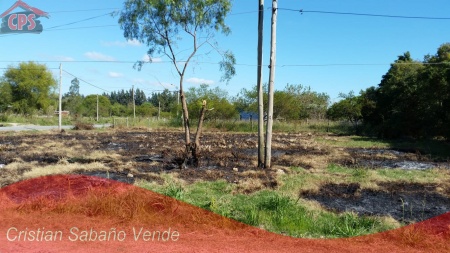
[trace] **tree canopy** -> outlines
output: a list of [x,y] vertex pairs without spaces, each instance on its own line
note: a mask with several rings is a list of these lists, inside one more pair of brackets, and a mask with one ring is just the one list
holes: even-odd
[[30,114],[36,111],[41,111],[46,112],[48,108],[53,105],[54,101],[52,99],[57,83],[52,74],[45,65],[32,62],[22,62],[17,67],[11,66],[6,70],[0,85],[0,91],[3,95],[2,98],[6,98],[2,105],[3,108],[11,103],[12,108],[16,113]]
[[396,137],[407,136],[419,138],[440,136],[450,138],[450,84],[450,42],[440,46],[435,55],[426,55],[423,61],[413,60],[409,52],[400,55],[383,77],[378,87],[371,87],[361,92],[359,101],[361,108],[361,115],[368,131],[382,137],[394,138]]
[[342,94],[338,95],[343,99],[338,102],[333,104],[327,111],[327,118],[334,120],[340,120],[344,119],[352,123],[352,124],[356,132],[358,129],[358,124],[362,119],[362,105],[360,96],[355,96],[353,90],[347,94],[340,93]]
[[208,109],[212,109],[206,114],[205,119],[228,119],[237,118],[238,112],[233,104],[229,102],[228,98],[228,94],[226,90],[220,89],[219,87],[211,88],[205,84],[201,84],[199,88],[193,87],[187,91],[186,96],[189,103],[188,107],[191,115],[195,118],[199,118],[200,114],[201,107],[204,100],[208,101]]
[[[326,113],[329,101],[329,95],[312,91],[310,87],[299,84],[296,85],[292,84],[287,84],[283,90],[275,90],[274,95],[274,101],[273,116],[275,119],[282,118],[289,120],[312,119],[321,119],[325,118]],[[243,112],[241,111],[257,112],[258,105],[257,102],[257,87],[255,86],[251,89],[243,88],[240,92],[234,99],[234,103],[239,112]],[[267,107],[267,94],[264,94],[263,98],[264,102],[264,107]],[[264,85],[264,89],[267,89],[267,85]]]

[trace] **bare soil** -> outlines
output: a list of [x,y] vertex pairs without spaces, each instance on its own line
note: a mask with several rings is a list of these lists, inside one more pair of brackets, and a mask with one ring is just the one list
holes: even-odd
[[[189,167],[184,168],[181,154],[183,149],[183,133],[175,131],[151,131],[140,129],[134,129],[130,131],[69,131],[62,133],[13,134],[0,136],[0,175],[0,188],[21,180],[25,173],[38,166],[77,164],[81,165],[94,163],[103,165],[104,169],[95,170],[75,169],[70,173],[106,177],[123,182],[132,183],[137,179],[141,179],[163,183],[163,179],[159,175],[163,173],[176,173],[177,177],[188,183],[204,180],[209,181],[221,180],[240,185],[249,179],[261,182],[252,187],[243,187],[242,193],[249,193],[266,188],[273,189],[278,188],[277,174],[288,172],[290,167],[301,167],[308,170],[325,170],[329,163],[334,163],[354,167],[371,165],[371,169],[386,168],[385,163],[393,164],[407,161],[418,162],[440,168],[450,168],[448,162],[434,161],[421,154],[411,152],[389,151],[386,155],[380,150],[372,152],[351,148],[337,148],[318,143],[314,134],[303,134],[285,133],[275,134],[273,142],[273,168],[269,170],[257,169],[257,139],[256,134],[246,134],[215,132],[204,133],[201,140],[202,148],[199,168]],[[337,184],[324,182],[317,191],[301,191],[300,196],[306,199],[318,201],[323,207],[337,212],[352,211],[362,215],[389,215],[397,220],[406,222],[421,221],[450,211],[450,182],[443,184],[426,184],[402,182],[379,182],[376,189],[362,189],[359,183]],[[19,163],[19,168],[10,172],[5,166],[12,163]],[[97,152],[103,152],[102,155],[92,156]]]

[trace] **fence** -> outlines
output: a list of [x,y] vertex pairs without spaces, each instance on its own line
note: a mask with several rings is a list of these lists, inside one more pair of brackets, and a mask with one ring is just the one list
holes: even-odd
[[168,122],[168,119],[164,118],[152,117],[147,118],[135,117],[137,118],[131,117],[113,117],[112,120],[112,124],[114,128],[127,127],[151,127],[157,123],[164,123]]

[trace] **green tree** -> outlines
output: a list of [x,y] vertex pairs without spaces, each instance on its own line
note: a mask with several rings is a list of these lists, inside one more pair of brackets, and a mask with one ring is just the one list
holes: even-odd
[[136,114],[142,117],[147,117],[156,116],[158,112],[158,109],[153,106],[150,102],[146,102],[136,107]]
[[335,120],[346,120],[351,122],[356,132],[358,132],[358,124],[362,119],[362,115],[361,108],[362,110],[361,96],[355,96],[353,90],[347,94],[340,93],[342,94],[338,95],[343,99],[336,103],[335,103],[328,109],[327,114],[328,118]]
[[79,81],[76,77],[71,81],[71,85],[69,88],[69,92],[63,95],[62,100],[62,106],[64,110],[70,111],[70,113],[76,117],[78,117],[82,110],[83,96],[80,95],[79,90]]
[[148,100],[155,107],[160,107],[162,112],[168,112],[172,111],[178,102],[177,99],[177,94],[167,89],[163,89],[165,91],[156,93],[156,92],[152,93]]
[[450,140],[450,58],[450,43],[445,43],[439,47],[436,54],[432,56],[427,55],[425,58],[426,65],[420,77],[422,84],[418,92],[422,95],[419,111],[420,109],[423,113],[423,125],[426,126],[425,131],[428,135],[443,136]]
[[221,119],[230,119],[238,117],[238,112],[233,104],[229,102],[228,97],[228,92],[218,87],[214,88],[209,88],[209,86],[205,84],[201,84],[199,88],[191,87],[186,93],[186,98],[189,104],[188,108],[191,116],[197,119],[200,117],[200,112],[203,105],[204,100],[208,101],[208,109],[210,109],[205,116],[205,119],[210,119],[214,120]]
[[[258,88],[255,84],[251,89],[243,88],[241,90],[232,100],[236,108],[239,112],[251,112],[258,113],[258,101],[257,103],[258,96],[258,92],[257,88]],[[267,103],[267,93],[263,93],[263,100],[264,108]],[[263,89],[267,91],[267,84],[263,84]]]
[[[90,117],[96,117],[97,113],[97,95],[89,95],[84,98],[82,105],[84,115]],[[98,104],[99,116],[103,117],[107,117],[110,116],[111,103],[110,102],[107,96],[98,96]]]
[[6,85],[7,87],[3,87],[4,92],[8,92],[9,89],[11,93],[11,99],[13,110],[18,113],[31,114],[38,110],[45,112],[50,106],[54,104],[52,100],[52,95],[56,87],[57,83],[52,74],[45,65],[32,62],[24,62],[15,67],[11,66],[4,72],[4,81],[2,82],[2,86]]
[[117,102],[115,102],[111,105],[110,110],[110,116],[129,116],[133,114],[133,113],[132,109],[125,105],[123,105]]
[[[182,107],[185,132],[186,155],[191,151],[195,161],[200,147],[198,142],[199,138],[195,138],[196,142],[191,143],[190,131],[189,114],[184,92],[184,79],[187,68],[192,59],[203,46],[210,46],[222,55],[223,60],[220,64],[220,69],[224,71],[223,80],[229,80],[235,73],[234,65],[235,61],[234,55],[229,51],[223,52],[219,51],[215,45],[213,39],[215,31],[221,32],[226,35],[230,34],[230,29],[225,23],[225,17],[231,10],[231,2],[228,0],[160,0],[156,1],[138,0],[127,0],[124,4],[124,9],[120,12],[119,23],[124,32],[124,37],[128,39],[136,39],[145,44],[149,47],[147,54],[151,57],[156,53],[161,53],[170,59],[179,76],[179,89]],[[177,49],[177,41],[183,38],[191,39],[192,47],[185,60],[181,63]],[[136,64],[140,69],[145,62],[141,61]],[[200,135],[200,130],[196,132]]]
[[[300,84],[295,85],[287,84],[283,90],[276,90],[274,93],[274,102],[273,115],[274,119],[283,118],[288,120],[311,119],[323,119],[325,116],[329,101],[329,95],[312,91],[310,87],[307,87]],[[233,98],[233,103],[239,112],[245,111],[254,112],[258,112],[257,95],[257,87],[255,86],[251,89],[243,88],[237,96]],[[264,94],[263,98],[265,110],[267,110],[267,94]],[[263,89],[267,89],[267,85],[264,85]]]
[[362,93],[362,111],[365,122],[368,125],[381,137],[395,138],[401,136],[422,136],[425,130],[424,125],[427,116],[424,108],[428,107],[428,102],[424,97],[425,94],[421,92],[424,83],[429,82],[421,77],[424,70],[424,65],[420,62],[412,59],[410,53],[407,52],[402,55],[398,56],[398,58],[391,66],[387,73],[383,76],[379,85],[376,89],[371,88]]
[[9,105],[10,107],[13,100],[11,86],[6,82],[1,79],[0,80],[0,112],[2,113],[9,109]]

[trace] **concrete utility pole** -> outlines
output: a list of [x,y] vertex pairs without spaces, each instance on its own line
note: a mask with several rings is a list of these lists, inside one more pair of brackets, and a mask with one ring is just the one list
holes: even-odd
[[60,62],[60,74],[59,91],[59,105],[58,122],[58,129],[61,133],[62,127],[62,65]]
[[257,75],[258,97],[258,168],[264,167],[264,154],[265,150],[264,143],[264,122],[263,87],[262,77],[263,71],[262,67],[263,59],[263,34],[264,4],[264,0],[259,0],[259,7],[258,30],[258,46],[257,51],[258,55],[257,60]]
[[159,104],[161,104],[159,100],[158,111],[158,122],[160,119],[161,105]]
[[273,117],[274,83],[275,78],[276,56],[276,34],[277,12],[277,0],[272,0],[272,13],[271,36],[271,42],[270,63],[269,86],[268,108],[267,127],[266,147],[265,160],[265,168],[271,168],[271,151],[272,137]]
[[135,99],[134,84],[132,87],[132,92],[133,106],[133,119],[135,119]]
[[96,113],[96,120],[98,123],[99,119],[99,100],[98,95],[97,93],[97,98]]

